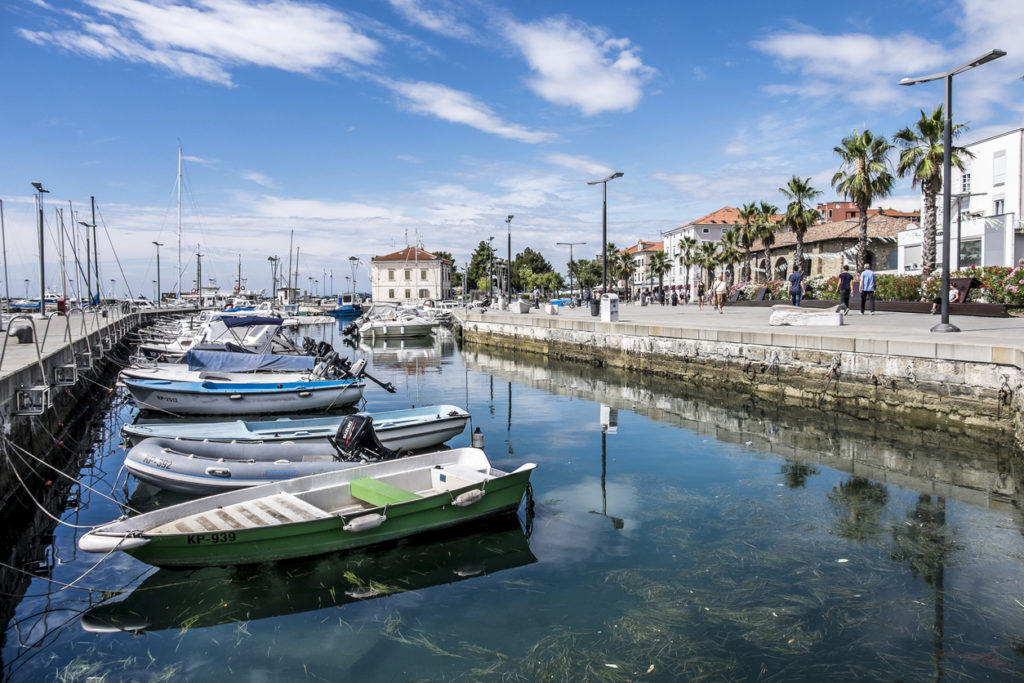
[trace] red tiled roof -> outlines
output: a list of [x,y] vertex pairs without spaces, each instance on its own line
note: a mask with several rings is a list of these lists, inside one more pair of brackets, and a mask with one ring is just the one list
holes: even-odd
[[[730,227],[741,222],[738,209],[730,206],[726,206],[702,217],[689,222],[679,227],[685,227],[701,225],[710,225],[726,227]],[[783,214],[773,214],[772,218],[772,222],[777,223],[783,219]]]
[[[809,227],[804,235],[803,241],[805,245],[813,243],[839,239],[859,240],[859,218],[853,218],[824,224],[816,224]],[[876,214],[868,217],[868,239],[894,237],[900,232],[908,228],[914,221],[900,217]],[[796,234],[791,231],[776,234],[776,239],[772,249],[784,248],[796,244]],[[763,250],[764,246],[759,239],[752,247],[752,251]]]
[[640,240],[638,244],[620,251],[620,253],[630,253],[635,254],[644,251],[662,251],[664,248],[664,241],[655,242],[651,242]]
[[417,247],[409,246],[399,251],[386,255],[373,257],[370,261],[414,261],[445,260]]

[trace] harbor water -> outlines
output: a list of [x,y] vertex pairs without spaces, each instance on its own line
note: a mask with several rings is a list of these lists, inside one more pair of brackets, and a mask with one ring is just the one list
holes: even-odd
[[399,388],[393,396],[368,383],[365,409],[372,412],[438,403],[458,404],[472,412],[471,427],[449,444],[467,447],[479,427],[493,466],[507,470],[534,461],[533,509],[512,517],[356,552],[246,567],[159,571],[120,552],[103,558],[78,551],[76,541],[87,528],[122,515],[121,502],[143,510],[183,499],[136,485],[124,472],[120,425],[137,417],[135,408],[115,391],[102,416],[95,442],[40,571],[6,627],[2,675],[8,681],[362,681],[1018,680],[1024,676],[1024,517],[1018,504],[1023,472],[1010,444],[781,407],[740,396],[717,395],[673,381],[473,347],[459,349],[450,335],[424,342],[381,341],[350,349],[335,328],[321,333],[338,349],[368,360],[371,374]]

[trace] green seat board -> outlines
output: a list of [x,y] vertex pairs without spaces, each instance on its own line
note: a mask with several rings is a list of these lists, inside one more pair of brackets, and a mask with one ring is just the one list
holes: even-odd
[[351,481],[351,496],[375,506],[382,506],[419,499],[421,496],[388,483],[370,478],[358,478]]

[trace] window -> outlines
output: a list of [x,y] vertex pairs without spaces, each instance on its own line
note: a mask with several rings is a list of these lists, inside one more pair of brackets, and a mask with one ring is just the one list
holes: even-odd
[[993,215],[998,216],[1003,214],[1004,212],[1005,203],[1003,198],[999,198],[994,200],[993,205]]
[[703,234],[708,234],[710,231],[710,229],[708,228],[703,228],[702,231]]
[[421,280],[427,280],[427,270],[425,269],[421,269],[420,273],[421,277]]
[[1005,184],[1006,156],[1005,150],[995,152],[993,159],[993,186],[1001,186]]
[[405,299],[410,299],[411,297],[411,290],[407,289],[405,291]]
[[430,297],[430,294],[428,289],[420,289],[418,295],[420,299],[426,299]]
[[394,278],[395,274],[394,270],[388,270],[388,280],[390,281],[394,281],[395,277]]
[[833,211],[834,210],[830,209],[828,211],[828,218],[831,219],[833,215]]
[[904,269],[908,271],[915,270],[919,270],[921,267],[922,245],[915,245],[913,246],[908,246],[904,248]]
[[970,193],[971,189],[971,173],[963,173],[961,179],[961,193]]
[[390,299],[394,299],[395,297],[395,290],[393,289],[389,289],[388,292],[388,298]]
[[407,281],[411,280],[411,270],[407,269],[404,272],[404,279]]
[[981,267],[981,239],[962,240],[959,247],[958,267],[963,268],[975,266]]

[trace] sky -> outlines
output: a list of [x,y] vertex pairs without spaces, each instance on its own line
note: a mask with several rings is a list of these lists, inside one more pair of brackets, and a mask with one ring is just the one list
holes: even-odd
[[[287,270],[291,243],[298,249],[298,286],[326,293],[350,290],[354,255],[357,290],[368,291],[369,259],[414,244],[453,255],[461,271],[481,240],[491,238],[503,257],[510,229],[513,256],[530,246],[564,273],[572,241],[574,258],[591,258],[601,250],[603,186],[586,184],[620,171],[624,176],[607,183],[607,238],[622,249],[725,206],[763,200],[784,207],[779,189],[793,176],[809,177],[825,201],[840,199],[829,185],[840,161],[832,149],[856,129],[889,136],[943,102],[942,82],[900,87],[900,78],[946,71],[998,47],[1008,56],[954,77],[953,120],[970,126],[960,144],[1024,126],[1024,3],[1019,0],[866,0],[855,4],[812,1],[686,3],[673,0],[564,2],[464,0],[355,0],[318,3],[294,0],[6,0],[0,7],[0,185],[6,245],[5,284],[13,297],[39,293],[35,182],[42,182],[47,287],[61,289],[58,246],[61,218],[84,252],[82,223],[93,223],[89,198],[95,196],[100,275],[105,293],[154,296],[159,247],[162,290],[192,289],[200,253],[204,283],[231,289],[241,268],[244,289],[271,289],[271,255]],[[918,192],[904,179],[880,206],[914,211],[920,204]],[[177,200],[179,148],[182,155],[180,251]]]

